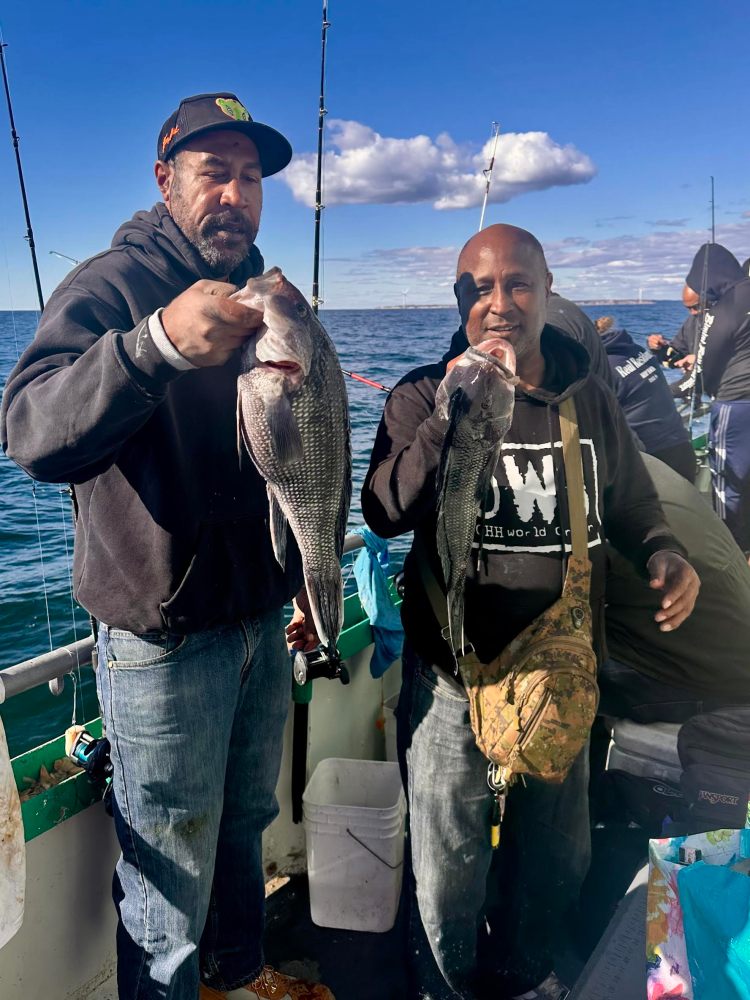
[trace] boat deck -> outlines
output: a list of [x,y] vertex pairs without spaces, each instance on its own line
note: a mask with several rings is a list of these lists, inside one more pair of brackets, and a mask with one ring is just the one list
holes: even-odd
[[[607,927],[622,898],[645,859],[647,839],[643,830],[630,827],[614,826],[593,831],[593,863],[582,896],[582,916],[569,936],[562,931],[556,969],[561,979],[573,987],[570,1000],[645,1000],[645,911],[642,889],[625,911],[625,918],[631,926],[627,954],[620,939],[607,943]],[[270,895],[267,902],[266,961],[285,973],[327,983],[338,1000],[418,1000],[408,989],[406,970],[406,933],[403,901],[393,930],[380,934],[327,929],[316,926],[311,920],[306,876],[292,876]],[[88,995],[86,1000],[118,1000],[114,975]],[[601,983],[618,984],[617,992],[601,992]],[[617,931],[624,920],[619,910],[611,925]],[[593,951],[590,965],[585,963]]]

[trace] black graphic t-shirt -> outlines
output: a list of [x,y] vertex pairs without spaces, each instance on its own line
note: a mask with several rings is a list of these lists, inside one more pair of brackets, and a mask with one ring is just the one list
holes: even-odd
[[[668,530],[652,485],[615,398],[599,379],[588,375],[585,351],[553,329],[546,326],[541,339],[545,366],[544,386],[533,392],[517,391],[513,418],[477,523],[472,559],[466,582],[466,633],[484,663],[490,660],[537,616],[560,596],[565,565],[562,549],[571,549],[558,406],[568,394],[575,394],[583,459],[590,555],[592,562],[592,602],[597,638],[602,649],[601,622],[605,576],[604,536],[642,572],[650,555],[661,548],[684,552]],[[413,529],[419,534],[436,578],[443,580],[435,544],[435,481],[445,429],[434,409],[435,391],[445,372],[448,356],[439,364],[415,370],[403,380],[389,397],[377,436],[362,496],[363,513],[370,527],[388,538]],[[406,562],[406,590],[402,615],[407,636],[422,657],[451,670],[453,655],[441,635],[427,598],[413,552]]]

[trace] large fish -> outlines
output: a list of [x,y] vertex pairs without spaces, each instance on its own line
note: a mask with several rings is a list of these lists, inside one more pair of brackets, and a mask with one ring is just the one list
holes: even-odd
[[510,344],[498,337],[489,343],[492,353],[469,348],[458,360],[439,385],[436,396],[436,409],[448,422],[438,474],[437,546],[447,590],[448,614],[451,642],[455,648],[464,646],[464,586],[480,508],[488,490],[498,460],[502,442],[511,423],[514,404],[515,354]]
[[286,554],[287,524],[292,530],[302,557],[306,588],[319,638],[331,650],[335,649],[343,618],[343,590],[340,564],[351,496],[351,451],[347,392],[334,346],[300,291],[285,279],[278,267],[252,279],[232,297],[265,313],[258,335],[246,342],[241,355],[241,373],[238,379],[238,448],[244,445],[267,484],[272,541],[277,560],[283,568]]

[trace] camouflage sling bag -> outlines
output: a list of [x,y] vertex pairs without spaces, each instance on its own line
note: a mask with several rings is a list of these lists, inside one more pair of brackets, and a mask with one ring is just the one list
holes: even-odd
[[[598,705],[597,662],[592,646],[592,622],[589,595],[591,565],[588,556],[582,461],[574,401],[571,397],[560,404],[560,421],[572,543],[561,597],[527,627],[489,664],[480,663],[472,646],[452,650],[469,699],[471,723],[478,747],[491,763],[491,788],[502,793],[515,774],[526,774],[550,782],[561,783],[587,741]],[[420,559],[423,581],[444,636],[448,636],[446,600],[424,557]]]

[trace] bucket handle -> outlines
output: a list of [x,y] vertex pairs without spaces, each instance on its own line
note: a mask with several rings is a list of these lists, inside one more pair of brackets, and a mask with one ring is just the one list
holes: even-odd
[[345,832],[361,846],[367,850],[370,854],[387,867],[392,870],[396,870],[403,865],[403,859],[397,865],[392,865],[379,855],[363,841],[359,838],[347,827]]

